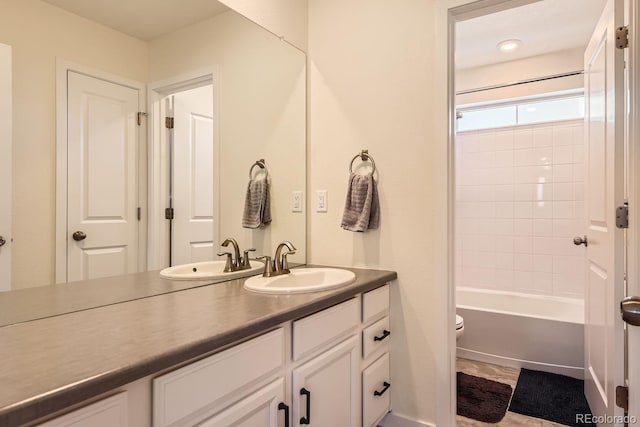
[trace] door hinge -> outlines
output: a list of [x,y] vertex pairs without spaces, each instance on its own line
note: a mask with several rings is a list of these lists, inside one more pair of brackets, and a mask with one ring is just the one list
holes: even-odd
[[172,117],[166,117],[165,120],[165,124],[166,128],[171,129],[175,128],[174,127],[174,118]]
[[628,26],[621,26],[623,27],[618,27],[616,30],[616,47],[619,49],[623,49],[627,48],[629,44],[629,40],[628,35],[629,31]]
[[627,386],[617,386],[616,389],[616,405],[626,411],[628,411],[628,395],[629,391]]
[[165,211],[165,219],[169,220],[173,220],[174,218],[174,209],[172,208],[166,208]]
[[621,229],[625,229],[629,228],[629,210],[628,205],[625,201],[625,205],[617,207],[616,212],[616,227]]
[[149,114],[145,112],[138,112],[137,115],[137,125],[140,126],[141,126],[142,122],[142,117],[145,117]]
[[138,221],[141,221],[141,207],[138,207],[137,210],[137,217]]

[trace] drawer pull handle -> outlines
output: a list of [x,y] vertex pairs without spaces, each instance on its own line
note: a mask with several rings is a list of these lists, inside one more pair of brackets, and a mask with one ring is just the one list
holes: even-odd
[[380,336],[374,336],[374,341],[381,341],[388,337],[391,333],[390,331],[385,329],[383,332],[384,333]]
[[278,406],[278,410],[284,410],[284,414],[285,422],[284,426],[287,427],[291,426],[290,425],[289,416],[289,406],[284,403],[285,402],[280,402]]
[[377,396],[382,396],[390,387],[390,383],[386,382],[383,382],[384,387],[379,391],[377,390],[374,391],[374,396],[379,397]]
[[301,417],[300,420],[300,424],[303,425],[309,425],[310,421],[311,395],[310,391],[303,387],[300,391],[300,395],[302,396],[306,395],[307,396],[306,405],[306,417]]

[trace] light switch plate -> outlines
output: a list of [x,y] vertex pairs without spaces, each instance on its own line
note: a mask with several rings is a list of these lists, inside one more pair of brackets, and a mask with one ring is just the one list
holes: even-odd
[[302,212],[303,210],[303,192],[301,191],[293,191],[292,194],[292,212]]
[[316,211],[319,212],[328,212],[328,199],[327,190],[317,190],[316,193]]

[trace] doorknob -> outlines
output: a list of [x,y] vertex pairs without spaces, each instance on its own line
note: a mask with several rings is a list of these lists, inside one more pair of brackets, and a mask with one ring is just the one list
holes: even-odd
[[584,236],[577,236],[573,238],[573,243],[578,246],[584,244],[585,247],[589,246],[588,245],[588,239],[586,235]]
[[634,326],[640,326],[640,297],[631,296],[623,299],[620,304],[622,319],[627,323]]
[[86,237],[87,237],[85,233],[81,231],[77,231],[73,233],[72,238],[76,241],[80,241],[86,239]]
[[4,236],[0,236],[0,247],[4,246],[6,244],[6,240],[2,237]]

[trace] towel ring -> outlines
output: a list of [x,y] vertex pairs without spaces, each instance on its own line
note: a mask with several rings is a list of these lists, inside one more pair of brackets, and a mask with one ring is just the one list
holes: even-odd
[[258,159],[251,167],[249,173],[249,179],[252,179],[253,174],[253,170],[255,167],[259,167],[260,169],[264,169],[267,175],[268,175],[268,171],[266,168],[266,164],[264,159]]
[[353,157],[350,163],[349,170],[350,173],[353,173],[353,164],[355,160],[359,157],[360,157],[363,162],[367,161],[367,160],[371,162],[372,166],[372,174],[375,173],[376,168],[375,163],[375,162],[372,156],[368,154],[368,150],[364,148],[360,153]]

